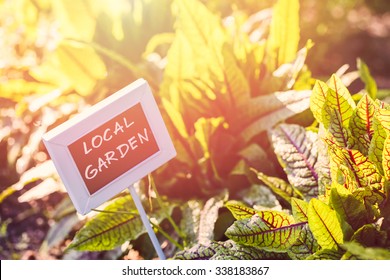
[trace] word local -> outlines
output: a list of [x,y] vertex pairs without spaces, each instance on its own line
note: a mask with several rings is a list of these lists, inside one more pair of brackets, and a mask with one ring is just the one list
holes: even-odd
[[[85,178],[90,180],[97,176],[98,173],[102,172],[103,168],[108,169],[112,162],[123,158],[129,153],[127,152],[133,151],[139,148],[139,145],[143,145],[145,142],[149,142],[148,131],[145,127],[142,131],[137,133],[131,137],[126,140],[128,141],[117,146],[114,150],[110,150],[105,153],[103,157],[98,157],[96,165],[91,164],[86,167],[85,172]],[[123,117],[123,123],[117,121],[115,124],[114,129],[109,128],[105,129],[102,135],[96,135],[92,137],[90,143],[83,141],[83,146],[84,154],[88,155],[92,150],[100,148],[105,142],[109,142],[111,140],[116,136],[125,132],[124,129],[131,127],[135,123],[133,122],[129,123],[125,117]]]

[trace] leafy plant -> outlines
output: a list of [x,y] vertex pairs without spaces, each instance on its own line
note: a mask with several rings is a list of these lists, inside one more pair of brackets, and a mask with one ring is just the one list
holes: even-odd
[[[12,258],[21,258],[8,242],[9,232],[30,218],[37,223],[42,221],[47,232],[46,239],[42,235],[37,247],[43,256],[53,250],[62,258],[126,258],[137,250],[143,258],[154,258],[153,252],[129,194],[120,194],[100,209],[85,217],[77,215],[40,141],[43,133],[140,76],[147,79],[154,92],[178,151],[178,157],[141,182],[138,189],[148,215],[166,254],[179,259],[259,259],[388,258],[389,210],[388,202],[389,174],[389,134],[388,105],[374,99],[383,97],[363,60],[358,62],[358,72],[366,87],[364,92],[351,96],[335,76],[326,84],[317,81],[312,94],[313,79],[305,63],[312,42],[300,42],[299,9],[305,6],[304,1],[292,0],[260,1],[245,0],[232,6],[230,1],[171,0],[157,1],[146,0],[118,1],[118,5],[109,5],[107,1],[86,0],[75,3],[67,1],[20,0],[0,2],[0,27],[5,43],[1,53],[0,110],[0,153],[4,160],[0,162],[1,214],[16,208],[22,212],[15,218],[1,217],[2,233],[0,243],[10,249]],[[309,106],[320,126],[302,127],[313,120]],[[271,146],[287,175],[279,178],[280,170]],[[259,7],[268,7],[272,1],[275,7],[252,14]],[[31,242],[21,241],[22,246],[30,246]],[[302,125],[275,124],[297,122]],[[40,219],[35,219],[34,213],[40,213]],[[265,136],[272,128],[269,139]]]
[[[298,51],[299,34],[298,1],[279,1],[274,8],[273,19],[269,27],[269,35],[251,41],[251,33],[242,31],[244,25],[249,26],[249,22],[241,24],[238,18],[232,25],[223,25],[221,19],[212,13],[199,1],[198,0],[174,1],[173,6],[176,15],[175,36],[167,55],[168,63],[164,72],[164,78],[160,89],[161,103],[169,121],[169,128],[173,137],[178,154],[177,158],[169,164],[169,168],[158,172],[155,176],[162,193],[172,196],[192,196],[213,195],[228,187],[232,193],[249,185],[242,167],[248,164],[259,167],[266,160],[266,143],[261,142],[261,135],[275,124],[307,109],[309,104],[310,74],[305,67],[304,62],[310,43]],[[247,29],[254,30],[255,26]],[[283,21],[278,20],[283,17]]]
[[[213,196],[204,203],[188,202],[185,207],[181,207],[183,230],[179,229],[171,217],[172,209],[159,213],[156,207],[148,213],[154,222],[155,229],[167,238],[161,225],[167,220],[177,235],[177,240],[168,238],[178,248],[198,243],[205,244],[219,238],[219,227],[224,229],[232,223],[231,215],[227,212],[221,213],[228,196],[250,185],[246,172],[248,164],[252,165],[256,162],[266,161],[265,151],[255,138],[278,122],[309,108],[310,85],[304,63],[310,44],[298,52],[299,31],[298,18],[299,1],[279,1],[275,8],[268,38],[252,42],[247,33],[241,32],[231,35],[230,30],[241,26],[223,26],[220,18],[210,12],[203,4],[195,0],[174,1],[173,10],[176,17],[175,36],[167,55],[168,62],[160,89],[161,106],[169,121],[168,126],[172,133],[179,156],[154,175],[159,191],[170,196],[170,200],[179,193],[186,192],[185,198],[201,194],[208,194]],[[69,249],[86,250],[110,250],[128,241],[135,241],[144,231],[139,228],[139,219],[133,212],[133,207],[128,203],[118,206],[115,201],[84,226],[76,235]],[[165,204],[164,200],[154,187],[150,196],[154,193],[160,207]],[[157,36],[153,41],[157,45],[166,43],[166,38]],[[286,23],[280,23],[280,16],[289,18]],[[185,219],[193,220],[189,225]]]
[[[287,253],[290,259],[390,259],[389,222],[389,164],[390,136],[389,132],[390,106],[379,100],[374,101],[366,92],[356,105],[349,91],[335,74],[327,83],[317,81],[313,89],[310,106],[319,128],[306,129],[298,125],[288,124],[280,124],[269,132],[278,158],[287,175],[288,181],[283,183],[282,179],[268,177],[263,173],[253,170],[259,180],[264,182],[272,190],[291,205],[291,211],[257,210],[237,201],[229,201],[225,205],[237,220],[224,233],[237,246],[244,246],[255,259],[257,250],[264,250],[270,253]],[[178,254],[177,258],[191,258],[200,250],[204,252],[217,251],[213,242],[210,246],[196,247]],[[301,198],[293,197],[293,193],[302,194]],[[234,259],[234,251],[229,255]],[[280,255],[273,255],[275,259]]]

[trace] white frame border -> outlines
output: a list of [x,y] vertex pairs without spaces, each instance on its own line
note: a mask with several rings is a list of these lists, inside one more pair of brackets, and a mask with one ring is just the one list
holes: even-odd
[[[43,141],[64,184],[77,211],[82,214],[86,214],[92,209],[97,207],[171,159],[176,156],[176,152],[153,95],[147,83],[144,79],[139,79],[74,117],[43,135]],[[121,175],[90,196],[87,188],[68,148],[69,145],[86,134],[138,103],[141,103],[142,108],[156,141],[160,151],[150,157]]]

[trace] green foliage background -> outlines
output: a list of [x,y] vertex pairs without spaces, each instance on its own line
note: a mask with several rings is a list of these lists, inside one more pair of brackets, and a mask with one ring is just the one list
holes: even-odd
[[[325,56],[338,54],[332,46],[353,32],[346,18],[350,11],[365,9],[365,1],[341,1],[281,0],[259,1],[137,0],[95,1],[2,0],[0,4],[0,26],[2,46],[0,53],[0,155],[1,259],[24,258],[29,249],[37,258],[154,258],[154,254],[129,194],[121,193],[88,216],[82,217],[76,213],[41,142],[41,136],[47,131],[140,77],[145,78],[151,86],[178,153],[177,157],[137,184],[138,191],[167,256],[182,259],[364,259],[389,258],[388,184],[389,180],[389,109],[386,102],[390,92],[378,86],[365,62],[359,59],[351,72],[343,63],[326,73],[328,62]],[[318,81],[316,75],[328,76],[337,71],[327,83]],[[35,226],[31,221],[41,219],[40,233],[31,232]],[[371,4],[376,9],[384,10],[379,1]],[[353,94],[344,86],[353,84]]]

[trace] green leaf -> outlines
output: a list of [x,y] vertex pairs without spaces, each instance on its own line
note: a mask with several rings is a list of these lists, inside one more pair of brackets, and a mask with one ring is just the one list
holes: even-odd
[[384,143],[383,156],[383,168],[385,176],[388,181],[390,181],[390,134],[385,141]]
[[[68,247],[67,250],[74,249],[81,251],[94,251],[111,250],[129,240],[135,240],[146,231],[139,215],[134,213],[136,209],[130,196],[126,196],[117,199],[103,210],[104,212],[97,214],[92,220],[88,221],[82,229],[77,233],[72,242]],[[166,211],[159,210],[152,214],[160,223],[166,216],[165,215]],[[174,206],[170,206],[168,211],[172,212]]]
[[315,169],[315,165],[317,160],[318,152],[316,144],[318,135],[310,131],[306,131],[303,127],[296,125],[281,124],[271,131],[272,142],[274,150],[286,172],[288,179],[292,186],[300,191],[306,198],[318,196],[318,174]]
[[236,243],[231,240],[224,242],[218,242],[214,241],[207,245],[198,244],[191,248],[177,253],[174,257],[174,259],[181,260],[276,260],[289,259],[286,253],[280,253],[270,252],[253,247],[249,246],[241,245]]
[[305,201],[300,199],[294,198],[291,199],[292,213],[294,218],[296,222],[307,222],[308,220],[307,211],[308,207],[308,203]]
[[15,102],[20,103],[24,101],[28,97],[32,95],[36,95],[40,96],[51,92],[56,88],[50,84],[33,82],[22,79],[6,79],[6,81],[0,81],[0,97],[3,98],[9,99]]
[[261,172],[257,171],[253,168],[252,170],[256,175],[259,180],[260,180],[268,187],[277,195],[284,199],[286,201],[290,203],[292,198],[294,197],[298,198],[302,198],[302,196],[299,191],[295,189],[288,183],[282,179],[275,177],[268,176]]
[[195,127],[195,138],[197,139],[201,146],[203,150],[204,154],[204,158],[209,159],[211,155],[210,154],[211,152],[209,148],[210,139],[211,137],[219,126],[223,126],[224,124],[224,120],[222,117],[218,118],[214,118],[208,119],[202,117],[202,118],[198,119],[194,125]]
[[387,232],[378,230],[377,226],[373,224],[366,224],[357,230],[352,237],[351,240],[352,241],[356,242],[366,247],[384,247],[386,246],[387,238]]
[[352,195],[352,193],[343,187],[338,185],[331,189],[330,202],[333,208],[337,213],[342,221],[346,221],[354,230],[356,230],[365,224],[369,222],[366,208],[363,202]]
[[388,249],[380,248],[366,248],[359,244],[355,242],[349,242],[344,244],[343,243],[343,248],[347,250],[347,252],[354,256],[358,259],[363,260],[390,260],[390,252]]
[[295,224],[292,217],[281,212],[273,211],[262,211],[250,218],[239,220],[233,223],[233,225],[226,230],[226,236],[240,244],[252,246],[255,246],[276,252],[286,252],[289,247],[295,242],[298,237],[301,230],[306,223],[299,223]]
[[367,65],[359,57],[357,60],[357,66],[361,80],[363,81],[365,85],[365,89],[368,94],[372,99],[376,99],[378,89],[377,86],[376,82],[371,75],[371,74]]
[[268,38],[268,53],[274,60],[269,69],[273,70],[279,67],[281,65],[293,61],[297,53],[300,36],[299,21],[299,0],[280,0],[273,6],[273,11],[272,20],[270,28],[270,34]]
[[[83,1],[72,3],[68,2],[70,1],[63,0],[52,2],[53,7],[56,17],[56,21],[59,26],[60,34],[66,38],[75,38],[84,40],[88,41],[92,39],[95,33],[96,23],[96,16],[92,7],[92,2],[88,1]],[[80,16],[82,13],[84,16]]]
[[106,78],[107,72],[105,65],[101,58],[96,53],[92,47],[84,43],[81,43],[76,41],[64,40],[58,46],[55,52],[52,53],[37,69],[33,69],[30,74],[36,79],[42,82],[51,83],[61,88],[65,89],[71,86],[79,93],[84,96],[90,94],[99,79],[100,80]]
[[365,94],[359,102],[350,120],[349,126],[352,134],[354,135],[357,140],[358,148],[364,155],[368,154],[369,147],[374,133],[373,123],[374,119],[374,113],[378,107],[374,101],[370,97],[368,94]]
[[323,107],[322,115],[322,122],[326,129],[328,129],[332,121],[332,117],[328,114],[334,110],[338,112],[340,116],[341,123],[344,128],[348,128],[349,122],[356,107],[356,105],[351,95],[348,90],[343,84],[341,80],[335,75],[333,75],[327,83],[329,87],[328,93],[326,97],[325,107]]
[[307,258],[313,254],[318,251],[319,247],[317,242],[309,228],[306,224],[301,231],[298,238],[294,244],[289,248],[288,253],[288,254],[292,259],[297,260],[303,260]]
[[338,250],[328,249],[323,249],[319,251],[307,258],[307,260],[339,260],[342,258],[343,254],[342,252]]
[[[189,79],[195,75],[196,65],[193,63],[185,63],[188,61],[193,61],[193,55],[192,51],[191,46],[188,41],[181,32],[176,32],[175,38],[169,50],[167,55],[167,59],[169,62],[166,66],[164,72],[164,78],[160,88],[160,95],[172,102],[173,107],[177,110],[181,109],[180,108],[180,96],[184,86],[183,83],[185,79]],[[202,93],[196,90],[190,91],[184,91],[187,93],[195,96],[199,99],[202,95]]]
[[325,105],[327,95],[329,91],[329,88],[327,84],[319,80],[317,80],[313,88],[311,97],[310,98],[310,108],[313,114],[313,115],[318,122],[322,124],[323,122],[323,109]]
[[368,158],[375,164],[378,169],[380,173],[384,174],[383,165],[383,155],[384,145],[385,141],[390,133],[390,129],[388,129],[383,125],[387,122],[390,122],[390,117],[383,113],[383,110],[379,110],[374,118],[373,125],[374,134],[368,151]]
[[177,12],[177,17],[176,28],[184,35],[191,45],[194,56],[194,60],[197,65],[197,69],[201,80],[211,80],[214,86],[214,92],[218,93],[226,108],[232,108],[236,103],[240,103],[240,100],[249,98],[249,85],[245,78],[234,57],[233,49],[228,46],[226,33],[222,27],[219,17],[211,13],[200,1],[194,0],[183,0],[174,2]]
[[352,192],[352,195],[358,199],[362,201],[367,205],[367,204],[372,206],[373,205],[380,204],[386,199],[386,195],[381,191],[371,187],[367,186],[363,188],[360,188]]
[[312,199],[309,204],[308,211],[308,221],[310,229],[315,237],[318,243],[322,249],[336,250],[343,241],[343,233],[335,211],[330,208],[329,206],[317,199]]
[[[221,23],[219,18],[207,9],[200,1],[194,0],[176,0],[174,3],[174,7],[177,19],[176,24],[176,29],[181,31],[189,41],[191,46],[194,46],[194,51],[202,55],[210,55],[210,53],[205,53],[204,51],[215,44],[220,47],[225,42],[225,34],[222,28]],[[211,47],[209,50],[215,60],[217,53]]]
[[228,201],[225,205],[233,215],[235,219],[240,220],[248,218],[250,218],[258,212],[254,209],[247,206],[243,203],[238,201]]
[[185,139],[189,137],[183,118],[179,111],[174,107],[170,101],[164,98],[163,97],[162,102],[163,106],[165,110],[174,124],[175,127],[179,133],[181,137],[185,138]]

